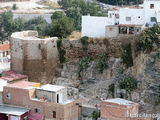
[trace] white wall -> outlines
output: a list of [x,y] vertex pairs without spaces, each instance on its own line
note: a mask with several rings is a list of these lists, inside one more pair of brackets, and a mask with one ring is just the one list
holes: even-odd
[[[119,24],[134,25],[143,25],[145,20],[144,14],[144,10],[142,9],[132,9],[126,8],[122,8],[120,9]],[[131,17],[131,21],[126,21],[126,17]]]
[[0,91],[3,91],[3,88],[6,84],[7,86],[7,81],[2,79],[0,79]]
[[119,30],[118,26],[114,25],[112,26],[106,26],[106,37],[115,37],[119,34]]
[[160,22],[160,12],[159,10],[156,14],[157,22]]
[[109,25],[113,25],[115,24],[114,22],[114,18],[103,17],[89,16],[82,16],[82,36],[97,37],[105,37],[105,26]]
[[[156,11],[159,11],[160,9],[160,1],[144,1],[144,5],[145,15],[145,24],[146,22],[149,23],[151,25],[155,24],[154,23],[150,21],[150,17],[156,17]],[[150,4],[154,4],[154,9],[150,9]]]

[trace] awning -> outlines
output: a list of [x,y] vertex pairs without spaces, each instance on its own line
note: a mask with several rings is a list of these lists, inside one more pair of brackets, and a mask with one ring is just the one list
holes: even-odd
[[30,111],[30,109],[26,108],[18,107],[6,105],[0,105],[0,113],[7,114],[11,115],[20,116],[24,114],[25,114],[25,113]]

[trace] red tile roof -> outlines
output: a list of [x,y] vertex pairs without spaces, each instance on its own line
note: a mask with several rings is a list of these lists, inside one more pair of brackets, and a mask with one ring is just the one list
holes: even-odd
[[2,72],[7,75],[2,77],[1,78],[8,81],[20,80],[19,79],[27,78],[28,76],[16,73],[16,72],[12,70],[10,70]]
[[4,44],[0,45],[0,51],[5,51],[10,49],[10,44]]
[[22,81],[18,81],[20,82],[11,83],[13,84],[8,84],[7,87],[11,87],[20,88],[26,88],[36,84],[38,84],[34,82]]

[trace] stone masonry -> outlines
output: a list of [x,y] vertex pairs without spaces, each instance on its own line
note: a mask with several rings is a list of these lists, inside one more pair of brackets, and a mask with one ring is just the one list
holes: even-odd
[[38,32],[36,31],[23,31],[21,32],[16,32],[11,35],[11,69],[17,72],[22,73],[28,76],[30,81],[34,81],[44,83],[51,83],[55,73],[55,68],[57,67],[58,63],[58,55],[57,44],[56,40],[59,38],[55,37],[54,37],[42,39],[38,38]]

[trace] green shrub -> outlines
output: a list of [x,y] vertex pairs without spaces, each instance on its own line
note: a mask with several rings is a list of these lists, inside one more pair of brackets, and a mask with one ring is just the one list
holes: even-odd
[[139,42],[138,43],[139,49],[143,51],[149,52],[152,51],[154,42],[159,48],[160,44],[160,36],[159,38],[160,34],[160,29],[158,25],[154,25],[153,27],[148,27],[142,31],[141,37]]
[[111,92],[113,97],[114,97],[114,94],[115,84],[111,84],[110,86],[109,84],[109,87],[108,91]]
[[89,56],[86,56],[82,58],[79,63],[79,77],[80,75],[80,74],[82,71],[87,69],[88,65],[93,59],[93,58]]
[[81,37],[80,40],[82,45],[82,49],[85,51],[89,48],[87,48],[88,42],[86,41],[90,38],[86,36],[83,37]]
[[59,59],[61,64],[65,62],[66,61],[65,56],[66,52],[63,48],[62,50],[62,39],[58,39],[60,40],[57,40],[57,46],[59,53]]
[[100,111],[93,111],[92,115],[92,119],[95,120],[97,120],[100,116]]
[[12,9],[14,10],[18,9],[17,4],[13,4]]
[[60,49],[61,49],[62,43],[62,39],[58,39],[60,40],[57,40],[57,48]]
[[66,60],[65,56],[66,52],[64,49],[60,49],[62,50],[59,50],[60,58],[60,63],[64,63]]
[[160,103],[160,96],[155,96],[156,102],[155,100],[155,105],[159,105]]
[[107,57],[107,55],[106,54],[102,54],[98,56],[97,65],[96,66],[99,73],[103,73],[103,70],[108,68]]
[[123,78],[118,81],[118,85],[120,89],[124,89],[129,92],[132,91],[132,90],[137,88],[137,82],[133,77],[129,75],[125,75]]
[[131,44],[129,44],[122,46],[123,48],[123,52],[121,57],[123,64],[125,64],[127,68],[133,66],[133,62],[132,53]]
[[157,51],[155,55],[155,58],[160,58],[160,51]]

